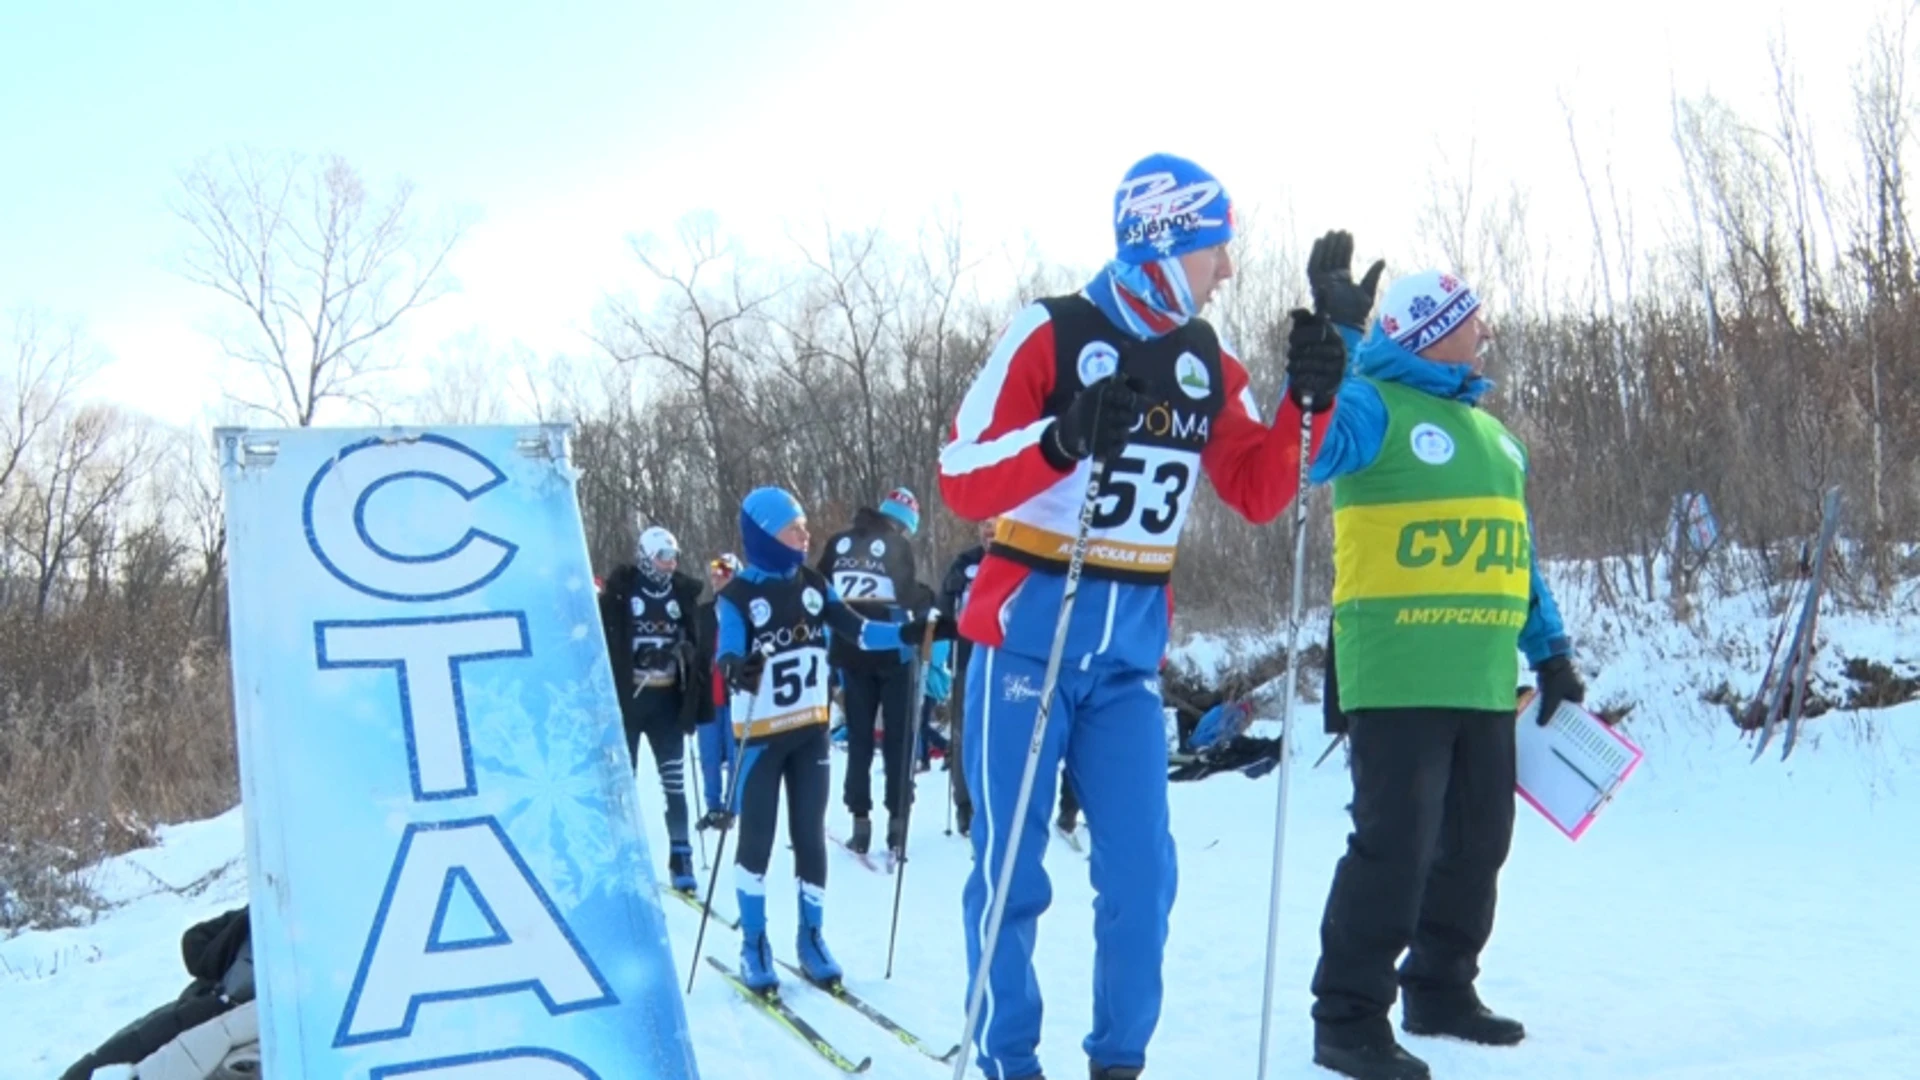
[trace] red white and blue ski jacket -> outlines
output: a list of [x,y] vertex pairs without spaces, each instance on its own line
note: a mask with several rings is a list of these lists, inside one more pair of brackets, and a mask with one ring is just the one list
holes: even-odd
[[[1048,656],[1092,465],[1083,460],[1062,471],[1042,452],[1042,438],[1079,391],[1120,364],[1119,342],[1128,341],[1125,373],[1145,382],[1154,401],[1123,451],[1111,461],[1096,511],[1064,656],[1086,668],[1094,659],[1150,672],[1158,670],[1167,644],[1172,608],[1170,581],[1179,539],[1203,474],[1226,504],[1255,524],[1271,522],[1298,494],[1301,412],[1285,398],[1272,427],[1263,422],[1243,365],[1199,318],[1149,341],[1132,341],[1082,293],[1034,302],[1016,315],[963,399],[940,458],[940,489],[948,508],[967,520],[999,519],[961,617],[960,632],[977,643],[1040,658]],[[1326,413],[1314,424],[1313,447],[1324,435]]]

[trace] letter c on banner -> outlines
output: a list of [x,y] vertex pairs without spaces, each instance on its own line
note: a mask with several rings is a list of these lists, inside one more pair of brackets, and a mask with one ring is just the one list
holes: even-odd
[[443,534],[460,525],[425,516],[406,522],[369,521],[368,501],[386,485],[408,481],[437,483],[453,490],[469,504],[506,481],[504,474],[484,456],[445,436],[426,434],[408,442],[392,442],[376,436],[346,447],[317,470],[307,487],[302,508],[306,538],[317,559],[333,576],[356,590],[388,601],[417,602],[444,600],[479,589],[505,570],[518,548],[503,538],[469,527],[439,550],[402,554],[392,546],[406,547],[405,541],[446,542],[423,534],[430,527]]

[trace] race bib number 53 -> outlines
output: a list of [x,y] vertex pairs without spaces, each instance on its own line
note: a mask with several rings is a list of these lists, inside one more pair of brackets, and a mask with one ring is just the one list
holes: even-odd
[[1091,525],[1106,538],[1138,544],[1171,545],[1178,536],[1190,505],[1197,455],[1187,451],[1136,445],[1128,447],[1123,456],[1110,460]]

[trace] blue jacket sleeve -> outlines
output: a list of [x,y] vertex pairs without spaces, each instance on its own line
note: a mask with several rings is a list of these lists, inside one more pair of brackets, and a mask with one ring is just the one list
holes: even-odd
[[718,618],[718,628],[715,660],[728,656],[744,656],[747,646],[746,628],[734,603],[722,598],[715,602],[715,612]]
[[[1387,428],[1387,413],[1384,403],[1372,385],[1360,379],[1347,378],[1340,387],[1327,429],[1309,474],[1310,484],[1325,484],[1336,477],[1362,471],[1378,459]],[[1336,327],[1346,342],[1350,358],[1357,349],[1361,332],[1343,325]]]
[[[1552,656],[1571,654],[1571,642],[1565,631],[1564,624],[1556,602],[1539,568],[1538,553],[1536,549],[1530,570],[1531,594],[1527,618],[1520,633],[1519,643],[1530,667],[1536,667]],[[1528,529],[1532,533],[1532,522],[1529,514]]]
[[845,636],[857,643],[857,647],[864,651],[898,650],[903,648],[900,632],[901,624],[892,624],[865,619],[846,605],[834,587],[828,585],[824,613],[830,632]]

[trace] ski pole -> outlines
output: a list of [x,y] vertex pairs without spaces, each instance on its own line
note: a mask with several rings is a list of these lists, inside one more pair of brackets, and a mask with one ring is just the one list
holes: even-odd
[[1316,769],[1330,757],[1334,750],[1338,748],[1345,739],[1345,733],[1339,733],[1331,740],[1326,749],[1314,763],[1312,768]]
[[964,1049],[972,1043],[985,996],[986,985],[1002,924],[1008,893],[1030,803],[1063,658],[1066,639],[1089,544],[1089,537],[1107,467],[1106,460],[1095,460],[1084,496],[1075,539],[1071,554],[1023,773],[1012,816],[1011,836],[999,868],[985,936],[982,941],[980,959],[972,981],[960,1053],[955,1058],[953,1080],[965,1080],[968,1056]]
[[[728,829],[723,830],[717,843],[706,897],[702,905],[701,918],[687,984],[687,994],[691,993],[701,954],[706,926],[711,912],[711,903],[717,887],[717,879],[723,862],[727,836],[731,829],[731,823]],[[740,763],[744,756],[744,743],[750,730],[759,696],[759,684],[765,680],[764,666],[753,693],[749,698],[745,712],[745,722],[739,726],[739,733],[734,740],[736,749],[735,764],[728,781],[726,808],[730,815],[733,811],[741,774]],[[769,648],[760,650],[763,657],[770,652]]]
[[906,864],[906,847],[910,833],[911,811],[918,777],[912,770],[917,763],[921,721],[921,700],[925,687],[926,668],[930,655],[935,625],[940,613],[935,609],[929,613],[927,628],[918,650],[913,685],[914,698],[910,716],[912,736],[903,747],[906,757],[901,774],[905,788],[906,804],[901,810],[903,820],[887,964],[884,978],[891,979],[902,897]]
[[1259,1050],[1258,1080],[1267,1078],[1276,974],[1276,962],[1290,761],[1293,749],[1291,727],[1298,680],[1298,631],[1301,614],[1307,532],[1313,395],[1302,394],[1299,470],[1294,521],[1295,545],[1288,629],[1288,659],[1279,756],[1274,848]]
[[[955,765],[954,756],[952,752],[953,742],[949,733],[948,751],[945,757],[945,767],[949,774],[948,780],[945,786],[945,820],[944,835],[950,837],[952,832],[954,802],[951,772]],[[951,733],[951,720],[948,727]]]
[[[698,805],[704,806],[704,796],[702,770],[702,763],[699,755],[697,734],[689,734],[687,738],[688,742],[688,757],[693,763],[695,798]],[[701,859],[701,869],[707,869],[706,849],[703,828],[696,827],[693,831],[698,834],[699,848]]]

